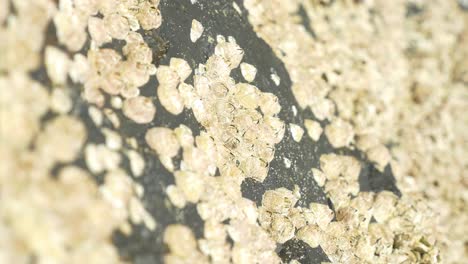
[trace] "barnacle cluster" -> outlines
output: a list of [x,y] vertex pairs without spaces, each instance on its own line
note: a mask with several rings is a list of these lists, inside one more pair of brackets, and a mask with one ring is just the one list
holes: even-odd
[[[278,95],[266,91],[257,80],[270,79],[274,90],[288,82],[269,65],[260,65],[270,69],[266,75],[244,54],[244,50],[228,32],[217,32],[215,36],[196,19],[189,19],[187,45],[199,45],[204,40],[215,46],[205,61],[194,62],[174,56],[160,64],[145,33],[159,28],[164,23],[157,0],[41,0],[33,1],[0,1],[0,142],[0,199],[0,263],[119,263],[123,261],[111,240],[114,231],[130,236],[135,225],[162,236],[160,240],[167,245],[163,258],[166,263],[282,263],[276,246],[298,238],[312,248],[320,247],[332,263],[454,263],[466,260],[466,159],[466,137],[468,26],[455,1],[400,0],[396,1],[246,0],[241,9],[235,1],[231,6],[241,16],[246,8],[255,32],[269,44],[290,75],[296,105],[280,105]],[[330,151],[316,158],[320,164],[310,168],[309,180],[324,190],[331,204],[301,203],[302,186],[265,189],[259,205],[242,195],[241,184],[249,179],[261,184],[268,176],[270,164],[276,157],[286,169],[298,165],[286,156],[275,156],[276,147],[285,138],[292,139],[291,144],[328,143]],[[187,224],[155,222],[159,212],[146,210],[151,206],[143,202],[146,187],[136,182],[138,177],[154,177],[154,171],[148,172],[147,160],[158,162],[174,181],[163,188],[167,206],[181,211],[193,205],[203,222],[203,234],[198,238]],[[361,191],[358,180],[366,161],[380,171],[393,170],[401,193]],[[157,119],[165,113],[173,117],[190,113],[201,126],[200,133],[185,124],[168,127]],[[296,120],[282,120],[278,114],[290,108]],[[141,133],[123,132],[122,124],[137,127]],[[360,151],[365,160],[349,155],[345,151]],[[312,19],[310,25],[298,15],[300,10]],[[243,80],[234,79],[232,73],[238,69]],[[303,119],[307,110],[312,114]]]
[[[245,178],[249,177],[263,181],[267,175],[269,162],[274,158],[274,145],[281,140],[285,132],[285,125],[276,115],[281,109],[276,96],[270,93],[265,93],[253,85],[245,83],[236,83],[229,73],[241,64],[244,52],[231,37],[218,36],[214,54],[208,58],[205,64],[200,64],[195,71],[193,86],[183,82],[191,72],[184,62],[173,64],[172,58],[169,66],[162,66],[158,68],[157,76],[160,83],[157,89],[169,85],[174,92],[165,97],[158,96],[164,106],[168,111],[182,100],[182,106],[192,110],[198,122],[203,125],[205,131],[194,137],[191,130],[183,125],[173,130],[165,128],[152,128],[146,132],[146,140],[151,147],[155,149],[161,161],[168,170],[174,170],[175,184],[167,187],[168,196],[175,206],[184,207],[188,202],[197,203],[197,211],[205,223],[205,237],[199,241],[199,249],[214,262],[227,263],[231,260],[235,263],[242,263],[246,261],[269,262],[279,262],[279,258],[274,251],[275,247],[274,242],[257,223],[257,209],[253,202],[241,196],[240,185]],[[192,256],[172,250],[165,258],[169,264],[177,258],[189,260]],[[181,145],[183,159],[179,168],[173,168],[170,158],[176,154]],[[232,249],[225,238],[228,233],[234,243]],[[214,177],[217,168],[220,175]],[[229,219],[230,224],[223,223]],[[167,243],[179,243],[175,241]]]
[[[313,168],[312,173],[317,184],[324,187],[335,208],[337,224],[342,226],[334,231],[345,244],[335,243],[333,248],[320,244],[331,260],[348,263],[434,263],[438,262],[455,263],[466,260],[466,220],[465,173],[466,162],[458,158],[466,155],[466,122],[460,109],[467,109],[467,94],[463,63],[467,58],[462,46],[466,46],[467,18],[457,1],[426,1],[406,0],[387,2],[381,1],[275,1],[248,0],[244,3],[249,13],[249,19],[258,35],[271,45],[276,54],[284,62],[292,80],[292,91],[302,110],[310,109],[314,120],[305,120],[304,124],[310,137],[317,141],[322,131],[333,148],[355,148],[363,152],[379,171],[383,171],[391,166],[403,195],[400,199],[389,193],[360,193],[356,181],[357,175],[351,176],[330,169],[346,161],[339,156],[325,155],[320,158],[321,168]],[[369,214],[373,215],[377,223],[356,224],[353,220]],[[358,209],[354,202],[366,205]]]
[[[3,205],[0,210],[0,263],[26,263],[33,261],[52,263],[80,262],[95,263],[121,263],[121,258],[109,239],[116,229],[128,234],[133,230],[129,222],[145,225],[149,230],[154,230],[157,224],[144,207],[140,199],[144,192],[143,187],[135,182],[130,175],[137,177],[143,173],[145,163],[135,145],[125,141],[117,131],[121,123],[115,110],[121,111],[136,123],[145,123],[153,120],[156,110],[151,100],[140,96],[138,87],[147,82],[150,75],[155,73],[155,67],[152,63],[152,51],[135,30],[157,28],[161,23],[161,17],[157,8],[160,1],[59,1],[58,6],[53,0],[31,1],[1,1],[0,31],[2,47],[0,53],[1,118],[0,135],[2,164],[0,168],[0,189]],[[96,106],[89,105],[87,114],[103,138],[105,142],[89,142],[89,125],[76,113],[77,101],[76,94],[81,94],[86,101]],[[122,51],[125,59],[115,50],[100,47],[114,39],[127,41]],[[131,165],[131,171],[122,170],[121,162],[126,155]],[[36,79],[34,71],[43,68],[45,77]],[[103,108],[107,96],[112,96],[111,108]],[[99,185],[92,179],[102,174],[103,183]],[[104,125],[104,120],[108,120],[112,125]],[[49,33],[51,26],[55,31]],[[78,160],[84,161],[80,166]]]

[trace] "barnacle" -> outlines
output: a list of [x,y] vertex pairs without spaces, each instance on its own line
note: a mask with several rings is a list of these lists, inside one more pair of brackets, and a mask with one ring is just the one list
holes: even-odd
[[304,131],[299,125],[293,124],[289,124],[290,130],[290,132],[294,141],[299,142],[300,142],[304,133]]
[[310,120],[311,119],[307,119],[304,121],[304,125],[310,138],[315,141],[318,141],[321,135],[323,130],[320,124],[316,121]]
[[156,112],[156,108],[152,102],[150,98],[139,96],[130,98],[126,99],[123,104],[122,110],[125,116],[137,123],[141,124],[150,122],[154,119]]
[[202,24],[198,21],[194,19],[192,21],[190,33],[190,39],[192,42],[196,42],[201,36],[204,30],[204,28]]
[[167,156],[171,158],[178,154],[180,147],[179,143],[175,134],[171,129],[163,127],[155,127],[148,129],[145,135],[145,139],[147,144],[160,155]]
[[252,65],[244,62],[240,64],[241,72],[244,78],[247,82],[253,82],[257,73],[257,69]]
[[337,119],[332,121],[329,125],[325,127],[325,134],[332,145],[336,148],[347,146],[350,144],[354,137],[354,132],[352,126],[347,122],[341,119]]

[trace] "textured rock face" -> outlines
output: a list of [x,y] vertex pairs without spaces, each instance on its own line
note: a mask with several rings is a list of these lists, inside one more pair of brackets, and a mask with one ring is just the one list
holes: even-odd
[[169,1],[76,0],[23,2],[0,1],[0,158],[0,263],[56,262],[61,263],[415,263],[455,263],[466,259],[466,187],[467,123],[464,113],[468,108],[467,75],[468,20],[463,1],[325,1],[321,0]]

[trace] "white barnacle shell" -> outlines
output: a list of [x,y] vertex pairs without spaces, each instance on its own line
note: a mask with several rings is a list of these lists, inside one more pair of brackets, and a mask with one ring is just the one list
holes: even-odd
[[202,24],[198,21],[194,19],[193,18],[190,34],[190,38],[192,42],[196,42],[201,36],[204,30],[204,28]]

